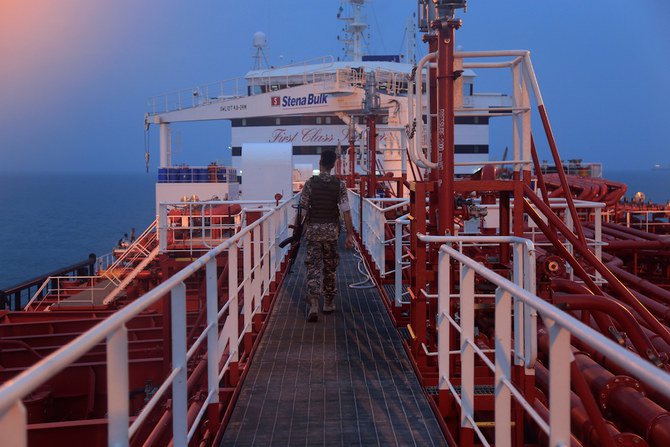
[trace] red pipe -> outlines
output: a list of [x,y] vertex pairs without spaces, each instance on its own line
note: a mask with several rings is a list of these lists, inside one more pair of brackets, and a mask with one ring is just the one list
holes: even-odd
[[[554,222],[555,227],[560,230],[574,247],[608,282],[610,287],[614,290],[644,318],[653,330],[657,332],[666,342],[670,343],[670,331],[657,320],[637,299],[609,269],[590,251],[586,245],[581,243],[559,218],[554,214],[550,208],[546,206],[528,186],[524,184],[524,191],[526,195],[533,203],[549,220]],[[526,211],[531,215],[539,217],[527,201],[525,203]]]
[[601,405],[615,413],[623,425],[628,427],[647,440],[652,446],[670,446],[670,413],[649,399],[637,388],[633,379],[625,376],[615,376],[586,355],[578,352],[575,355],[575,361],[582,372],[587,382],[595,395],[600,396]]
[[607,261],[606,265],[609,269],[635,288],[643,292],[652,298],[656,299],[666,304],[670,304],[670,291],[662,288],[619,267],[624,264],[622,260],[611,255],[604,253],[603,258]]
[[531,132],[531,154],[538,182],[542,196],[546,203],[549,205],[549,195],[539,161],[535,144],[533,136]]
[[432,26],[437,28],[438,39],[437,78],[438,99],[437,122],[437,142],[439,175],[438,188],[438,235],[454,234],[454,134],[455,124],[454,101],[454,48],[455,30],[458,26],[458,20],[449,19],[445,21],[436,21]]
[[[533,404],[533,407],[538,414],[545,422],[549,422],[549,411],[545,405],[538,399],[536,398]],[[570,437],[571,445],[570,447],[581,447],[584,445],[571,433]],[[544,445],[548,445],[549,440],[544,431],[538,430],[538,434]],[[531,424],[535,424],[534,421],[531,420]]]
[[621,231],[635,235],[640,237],[644,239],[653,240],[663,240],[667,241],[667,237],[660,235],[649,233],[636,229],[627,227],[623,225],[616,224],[607,222],[603,222],[603,228],[609,228]]
[[553,278],[551,282],[552,287],[555,291],[572,293],[573,294],[587,294],[591,293],[589,289],[583,285],[567,279],[561,278]]
[[563,190],[566,192],[565,197],[579,239],[583,244],[587,244],[585,238],[573,199],[570,190],[564,170],[551,127],[546,110],[543,104],[539,104],[538,108],[548,141],[552,155]]
[[[582,266],[567,249],[550,228],[542,219],[527,201],[524,201],[524,210],[534,221],[544,234],[552,243],[561,256],[568,261],[575,271],[575,272],[586,284],[592,293],[598,295],[604,295],[603,291],[597,286]],[[611,319],[607,316],[597,312],[594,317],[602,333],[607,333],[609,327],[613,325]],[[563,223],[553,213],[549,213],[558,219],[559,223]],[[523,189],[527,189],[526,184]]]
[[[605,421],[589,388],[583,376],[576,366],[574,362],[571,363],[571,380],[576,392],[571,391],[571,425],[572,429],[579,437],[590,445],[612,447],[614,443],[612,438],[620,434],[620,432],[613,424]],[[548,395],[549,385],[549,371],[539,361],[534,367],[536,379],[536,383],[540,386],[543,392]]]
[[593,295],[554,295],[554,302],[555,305],[566,310],[594,310],[606,313],[616,320],[620,327],[623,328],[633,344],[641,358],[648,357],[649,350],[657,358],[660,356],[629,310],[619,302],[609,297]]
[[[601,407],[615,417],[620,429],[631,430],[641,436],[652,445],[663,447],[670,445],[670,413],[655,402],[646,397],[638,382],[627,375],[615,375],[606,369],[587,354],[572,347],[574,361],[581,372],[592,392],[597,398]],[[549,337],[546,329],[538,329],[538,346],[543,353],[549,353]]]
[[[663,321],[666,326],[670,323],[670,307],[663,304],[658,301],[643,294],[639,292],[634,290],[633,293],[644,305],[652,311],[655,316]],[[666,344],[666,346],[670,346],[670,345]],[[667,351],[670,352],[670,349]]]
[[[525,211],[540,229],[553,246],[559,253],[573,268],[578,277],[584,281],[593,294],[603,295],[602,291],[590,277],[583,267],[566,248],[554,232],[549,227],[552,223],[552,219],[548,218],[549,224],[545,223],[543,219],[539,216],[533,207],[525,200],[524,207]],[[549,215],[556,217],[551,211]],[[525,185],[523,189],[527,189]],[[563,223],[558,219],[561,224]]]
[[[198,363],[187,379],[187,392],[188,396],[192,396],[196,394],[195,386],[198,386],[203,374],[206,370],[206,358],[202,358]],[[161,423],[167,418],[171,418],[171,408],[167,407],[159,422],[151,433],[144,446],[150,446],[161,439],[170,424]],[[191,414],[194,403],[188,408],[187,418],[190,424],[195,418],[199,409],[198,408],[193,416]]]
[[[599,351],[594,350],[592,347],[582,343],[575,343],[578,349],[591,358],[605,369],[616,375],[629,375],[627,371],[622,368],[617,364],[612,362]],[[670,410],[670,399],[663,394],[661,394],[647,383],[636,378],[640,381],[644,388],[648,397],[666,410]],[[644,329],[645,334],[650,338],[652,338],[654,334],[647,329]]]
[[639,240],[626,240],[624,241],[619,240],[615,241],[609,241],[607,247],[604,247],[608,250],[660,250],[670,248],[670,241],[666,242],[660,241],[651,241],[647,240],[643,241]]
[[[631,290],[638,300],[656,316],[661,319],[667,325],[670,321],[670,307],[664,305],[634,290]],[[551,283],[553,291],[560,292],[564,292],[581,295],[589,294],[590,292],[585,286],[563,278],[553,278]],[[670,345],[662,341],[664,348],[660,349],[658,345],[654,343],[658,350],[670,353]],[[644,323],[644,320],[628,306],[622,304],[626,309],[637,317]],[[612,296],[608,298],[614,299]]]

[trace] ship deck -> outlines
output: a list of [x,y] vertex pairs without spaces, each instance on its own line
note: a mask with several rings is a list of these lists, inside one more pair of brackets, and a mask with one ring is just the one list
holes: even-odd
[[358,271],[355,251],[340,249],[340,264],[338,268],[337,312],[329,315],[320,314],[318,323],[306,323],[305,318],[305,270],[303,250],[279,291],[273,310],[224,435],[222,445],[427,445],[439,446],[447,444],[403,347],[399,335],[391,321],[377,289],[354,289],[347,286],[365,279]]

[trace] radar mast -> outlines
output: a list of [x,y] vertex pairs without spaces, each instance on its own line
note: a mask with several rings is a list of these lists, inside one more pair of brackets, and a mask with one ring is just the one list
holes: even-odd
[[259,31],[253,34],[253,46],[256,50],[254,57],[254,70],[259,70],[263,68],[269,68],[269,66],[266,55],[265,50],[267,46],[267,37],[265,33]]
[[342,16],[346,9],[341,5],[338,11],[337,18],[345,22],[343,30],[345,34],[344,38],[340,39],[344,44],[345,60],[361,61],[363,56],[364,31],[368,28],[368,24],[363,21],[362,14],[362,10],[366,0],[347,0],[342,3],[350,5],[350,10],[351,16]]

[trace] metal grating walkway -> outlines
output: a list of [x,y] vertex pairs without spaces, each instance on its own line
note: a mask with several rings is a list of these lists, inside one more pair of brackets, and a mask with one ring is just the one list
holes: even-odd
[[399,336],[392,324],[376,289],[350,289],[347,284],[361,281],[353,251],[340,250],[340,265],[338,269],[338,284],[337,311],[330,315],[320,314],[318,323],[305,322],[303,246],[300,257],[285,280],[231,418],[223,437],[222,446],[286,445],[314,445],[343,446],[358,445],[441,446],[446,444],[434,415],[423,393],[401,344]]

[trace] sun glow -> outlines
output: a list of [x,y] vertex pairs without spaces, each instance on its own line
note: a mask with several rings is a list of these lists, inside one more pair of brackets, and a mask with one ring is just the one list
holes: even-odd
[[[17,95],[41,95],[48,93],[39,89],[64,90],[90,75],[92,71],[102,69],[103,53],[116,43],[112,32],[119,15],[120,2],[103,2],[87,0],[0,0],[0,78],[7,93]],[[122,34],[117,41],[123,38]]]

